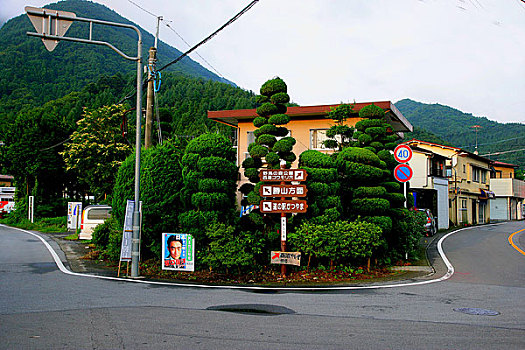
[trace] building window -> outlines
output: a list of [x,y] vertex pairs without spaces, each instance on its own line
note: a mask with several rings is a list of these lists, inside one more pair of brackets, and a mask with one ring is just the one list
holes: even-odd
[[461,198],[461,210],[467,210],[467,199],[463,198]]
[[247,134],[247,146],[248,146],[253,143],[255,142],[255,138],[254,133],[253,131],[248,131]]
[[486,182],[487,184],[487,171],[483,170],[481,172],[481,182],[485,184]]
[[480,183],[480,169],[476,167],[472,166],[472,181]]
[[[328,148],[324,146],[323,141],[330,139],[326,136],[326,133],[328,129],[311,129],[310,132],[310,149],[334,149],[332,148]],[[341,135],[336,135],[335,140],[339,143],[341,143]]]
[[466,173],[466,167],[467,166],[463,165],[463,173]]

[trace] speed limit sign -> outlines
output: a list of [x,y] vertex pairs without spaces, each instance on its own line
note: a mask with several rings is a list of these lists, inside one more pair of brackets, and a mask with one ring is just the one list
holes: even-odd
[[401,144],[396,147],[394,151],[394,157],[397,161],[401,163],[405,163],[409,161],[412,157],[412,152],[411,148],[407,145]]

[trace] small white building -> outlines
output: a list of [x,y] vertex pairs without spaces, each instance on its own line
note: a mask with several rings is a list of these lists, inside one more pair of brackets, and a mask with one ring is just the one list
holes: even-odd
[[490,180],[490,187],[492,192],[494,192],[495,198],[490,201],[490,206],[491,220],[495,221],[518,220],[524,219],[525,185],[525,181],[513,178],[515,177],[514,169],[518,166],[500,162],[494,162],[493,166],[494,170]]

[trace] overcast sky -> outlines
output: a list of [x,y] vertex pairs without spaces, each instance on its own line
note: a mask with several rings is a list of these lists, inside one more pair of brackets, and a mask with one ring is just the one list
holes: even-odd
[[[278,75],[286,81],[291,99],[301,105],[318,105],[344,102],[395,101],[406,98],[426,103],[439,103],[499,122],[525,122],[525,3],[520,0],[260,0],[253,8],[190,56],[208,69],[220,74],[243,88],[258,93],[260,86],[268,79]],[[173,30],[192,46],[217,29],[252,1],[244,0],[97,0],[154,34],[157,16],[163,16],[160,32],[160,39],[184,52],[188,47]],[[53,1],[27,0],[2,0],[0,19],[10,18],[23,13],[26,5],[40,7]]]

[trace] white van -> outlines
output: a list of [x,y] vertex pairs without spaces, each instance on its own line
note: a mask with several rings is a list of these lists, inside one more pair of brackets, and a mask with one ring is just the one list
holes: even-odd
[[107,205],[90,205],[85,208],[82,213],[81,224],[81,229],[79,235],[79,239],[86,240],[91,240],[94,228],[100,224],[104,223],[105,220],[111,216],[112,207]]

